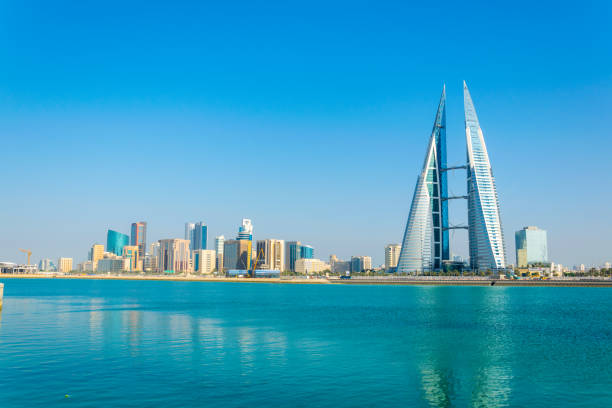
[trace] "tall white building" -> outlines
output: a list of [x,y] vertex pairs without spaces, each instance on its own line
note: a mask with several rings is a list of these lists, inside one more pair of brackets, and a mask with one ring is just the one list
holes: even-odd
[[389,270],[389,269],[397,267],[400,251],[402,246],[398,244],[390,244],[385,247],[385,269]]
[[193,267],[194,273],[205,274],[210,274],[214,271],[216,264],[216,251],[212,250],[198,249],[193,251],[192,257],[193,261]]
[[215,237],[215,242],[216,258],[217,256],[216,263],[216,267],[217,271],[222,272],[223,270],[224,245],[225,239],[223,235],[222,235]]
[[283,271],[285,268],[285,244],[284,240],[268,239],[257,241],[257,245],[255,257],[263,250],[263,259],[260,257],[258,269],[267,269]]

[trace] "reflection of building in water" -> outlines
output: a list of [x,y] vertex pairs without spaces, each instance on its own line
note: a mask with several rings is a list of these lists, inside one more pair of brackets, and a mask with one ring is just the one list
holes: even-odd
[[[456,406],[501,407],[509,404],[512,375],[512,368],[509,364],[507,356],[512,353],[510,342],[503,334],[509,332],[504,329],[507,322],[505,313],[507,298],[507,292],[503,290],[492,290],[488,288],[470,288],[473,310],[469,318],[478,322],[476,326],[468,325],[469,332],[462,332],[466,329],[463,321],[449,321],[448,308],[452,307],[445,297],[445,292],[434,288],[425,292],[423,302],[428,311],[428,318],[431,324],[430,329],[425,331],[422,339],[417,341],[428,344],[419,364],[423,397],[431,406],[441,407]],[[457,345],[457,336],[463,336],[462,341]],[[448,328],[448,334],[443,333]]]

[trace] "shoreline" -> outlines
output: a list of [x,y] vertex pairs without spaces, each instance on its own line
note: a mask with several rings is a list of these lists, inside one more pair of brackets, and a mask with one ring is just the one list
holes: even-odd
[[411,285],[434,286],[504,286],[527,287],[612,287],[612,280],[518,280],[496,279],[413,279],[407,278],[381,279],[362,277],[350,279],[328,278],[240,278],[189,276],[169,276],[145,275],[141,276],[103,275],[57,275],[35,274],[1,274],[0,279],[69,279],[104,280],[151,281],[187,282],[219,282],[242,283],[266,283],[289,284],[329,284],[352,285]]

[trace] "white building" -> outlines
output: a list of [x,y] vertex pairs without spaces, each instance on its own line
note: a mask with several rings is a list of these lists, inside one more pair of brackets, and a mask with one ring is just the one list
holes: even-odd
[[225,239],[223,235],[222,235],[215,237],[215,247],[217,259],[216,262],[216,268],[219,272],[223,271],[223,263],[224,245]]
[[194,273],[205,274],[211,274],[215,270],[216,262],[216,251],[203,249],[197,249],[199,250],[194,250],[192,255],[193,261],[193,267]]
[[295,261],[295,272],[301,274],[308,275],[306,274],[320,273],[325,271],[330,270],[330,265],[319,259],[301,258]]
[[390,244],[385,247],[385,269],[389,270],[389,269],[397,267],[399,256],[401,249],[401,245],[397,244]]

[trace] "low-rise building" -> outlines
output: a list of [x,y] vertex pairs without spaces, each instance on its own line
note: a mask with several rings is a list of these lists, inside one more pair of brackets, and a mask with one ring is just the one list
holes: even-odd
[[308,274],[319,273],[330,270],[330,265],[322,260],[313,258],[301,258],[295,261],[295,273],[307,275]]

